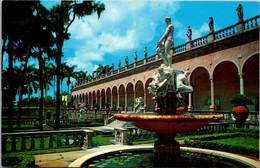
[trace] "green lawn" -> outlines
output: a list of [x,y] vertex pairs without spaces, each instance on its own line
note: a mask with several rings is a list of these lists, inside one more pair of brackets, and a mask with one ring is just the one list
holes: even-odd
[[115,139],[115,135],[113,134],[108,134],[106,135],[97,135],[93,136],[93,146],[99,146],[110,145],[110,140],[114,140]]

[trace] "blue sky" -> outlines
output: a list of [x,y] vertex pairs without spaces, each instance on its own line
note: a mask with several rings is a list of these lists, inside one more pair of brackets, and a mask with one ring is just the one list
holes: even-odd
[[[111,66],[113,62],[116,70],[120,59],[123,67],[127,55],[131,64],[134,60],[134,52],[137,51],[138,57],[138,61],[144,57],[144,47],[147,47],[149,56],[155,54],[156,44],[164,33],[166,27],[164,19],[167,16],[171,17],[175,29],[174,36],[174,46],[178,46],[187,42],[187,28],[190,24],[193,32],[193,39],[203,36],[209,33],[208,22],[209,24],[209,17],[213,17],[214,21],[215,31],[222,29],[236,23],[238,20],[236,9],[242,3],[244,14],[244,21],[259,14],[259,2],[255,1],[166,1],[102,1],[106,7],[99,20],[96,14],[84,17],[80,19],[76,19],[69,29],[71,35],[69,40],[65,42],[63,50],[64,54],[62,61],[68,64],[77,65],[77,71],[82,70],[91,73],[97,68],[98,64]],[[60,2],[58,1],[43,1],[42,4],[48,8]],[[53,88],[47,93],[53,96]],[[63,90],[67,89],[65,82],[63,82]],[[29,62],[37,64],[34,59]],[[3,63],[7,63],[7,58],[5,58]]]

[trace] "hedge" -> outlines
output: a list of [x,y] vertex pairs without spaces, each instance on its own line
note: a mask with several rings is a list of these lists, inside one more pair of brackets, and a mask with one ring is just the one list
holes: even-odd
[[9,153],[11,154],[3,154],[2,157],[2,166],[11,167],[36,167],[35,162],[35,157],[30,155],[26,155],[16,154]]
[[258,138],[258,134],[253,134],[234,132],[236,133],[222,133],[218,134],[206,135],[197,136],[189,138],[184,139],[185,145],[189,147],[194,147],[210,149],[223,151],[235,153],[240,154],[248,155],[256,157],[259,157],[259,148],[255,147],[244,146],[240,146],[235,144],[225,144],[218,142],[211,142],[211,140],[224,139],[239,137],[250,137],[259,139]]

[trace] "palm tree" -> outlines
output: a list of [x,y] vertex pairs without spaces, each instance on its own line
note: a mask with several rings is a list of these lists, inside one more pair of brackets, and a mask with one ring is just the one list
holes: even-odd
[[[86,15],[90,15],[93,13],[97,12],[99,18],[101,12],[105,9],[104,4],[98,2],[86,1],[79,3],[79,1],[61,1],[61,4],[55,6],[50,10],[51,14],[50,19],[52,23],[52,30],[55,34],[55,43],[58,49],[58,52],[56,60],[57,66],[57,102],[60,102],[60,76],[61,64],[62,50],[64,42],[64,41],[69,39],[70,33],[69,35],[68,30],[71,25],[74,21],[76,17],[76,16],[81,17]],[[56,115],[55,128],[59,129],[60,106],[60,103],[57,103],[56,111]]]
[[87,80],[87,73],[89,72],[85,71],[85,72],[81,70],[78,72],[76,72],[76,76],[75,77],[78,83],[80,83],[84,81],[86,78]]
[[[70,78],[72,77],[73,78],[77,78],[77,72],[75,72],[75,70],[77,66],[76,65],[66,66],[68,65],[65,66],[67,81],[67,92],[69,97],[69,84],[70,86],[71,82]],[[69,98],[68,96],[67,99],[67,104],[69,99]]]

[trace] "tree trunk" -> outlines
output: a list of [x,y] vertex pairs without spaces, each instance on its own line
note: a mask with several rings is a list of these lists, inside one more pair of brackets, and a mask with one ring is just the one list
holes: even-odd
[[[8,126],[9,132],[13,132],[13,121],[14,109],[13,110],[14,103],[13,105],[14,101],[14,95],[15,97],[14,90],[14,84],[13,84],[14,82],[12,77],[13,75],[13,55],[12,50],[9,54],[8,61],[9,72],[7,73],[9,74],[8,83],[9,87],[8,88],[8,115],[9,121]],[[12,46],[10,41],[9,40],[8,47],[11,51]]]
[[3,41],[2,46],[2,51],[1,55],[2,53],[1,58],[1,72],[3,69],[3,57],[5,49],[5,44],[7,40],[6,37]]
[[[20,84],[20,88],[19,99],[18,116],[17,117],[17,126],[19,129],[20,125],[21,118],[22,112],[22,101],[23,93],[24,89],[25,77],[23,77]],[[25,76],[25,74],[27,71],[27,66],[30,55],[29,52],[25,59],[25,62],[23,72],[23,76]]]
[[39,78],[40,90],[40,102],[39,117],[39,130],[42,131],[43,129],[43,106],[44,98],[43,93],[44,95],[43,80],[43,61],[42,54],[43,54],[41,49],[39,48],[39,74],[40,80]]
[[56,81],[57,85],[56,98],[56,113],[55,128],[57,130],[59,130],[60,114],[60,73],[61,63],[62,47],[58,47],[58,51],[57,62],[56,61],[57,65],[57,83]]

